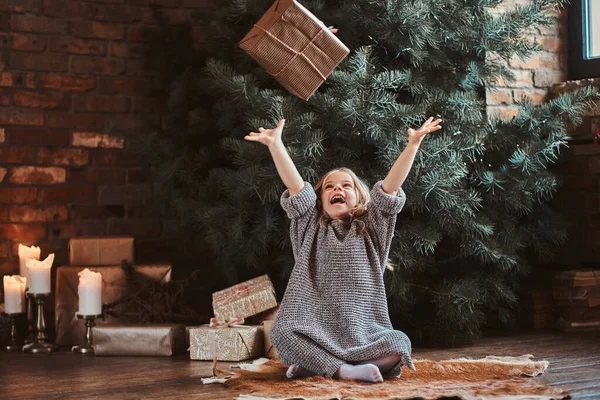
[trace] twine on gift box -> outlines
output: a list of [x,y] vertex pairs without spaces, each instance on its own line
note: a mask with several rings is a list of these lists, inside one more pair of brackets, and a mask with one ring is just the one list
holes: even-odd
[[[320,77],[324,80],[327,78],[322,73],[304,53],[304,52],[317,38],[321,33],[328,29],[321,22],[321,29],[304,47],[300,52],[297,51],[292,48],[275,36],[270,32],[264,28],[256,24],[253,26],[261,30],[268,36],[276,41],[287,49],[291,51],[294,55],[278,72],[274,73],[267,71],[270,75],[275,77],[280,75],[298,56],[302,56],[305,60]],[[295,27],[299,31],[303,33],[299,28],[294,25],[287,19],[283,15],[279,18],[283,21]],[[319,48],[318,45],[314,47]]]

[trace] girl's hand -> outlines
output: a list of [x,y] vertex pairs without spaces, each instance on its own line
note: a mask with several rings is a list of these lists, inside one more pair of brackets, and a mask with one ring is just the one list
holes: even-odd
[[250,141],[258,142],[270,147],[273,145],[281,142],[282,131],[285,123],[285,119],[281,119],[275,128],[271,129],[265,129],[261,127],[258,129],[258,133],[254,132],[250,132],[244,139]]
[[408,130],[408,139],[409,143],[419,144],[426,135],[433,132],[443,128],[440,124],[442,120],[440,119],[433,120],[433,117],[429,117],[423,124],[419,129],[415,131],[414,129],[410,128]]

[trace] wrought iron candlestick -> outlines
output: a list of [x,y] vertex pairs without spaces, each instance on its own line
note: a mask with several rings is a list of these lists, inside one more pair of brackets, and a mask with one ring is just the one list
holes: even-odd
[[27,335],[24,341],[25,344],[34,343],[36,340],[36,333],[34,324],[35,316],[35,303],[33,297],[27,296],[26,309],[27,307],[27,320],[28,324]]
[[73,346],[72,351],[83,354],[93,354],[94,352],[92,345],[92,329],[95,324],[95,318],[102,318],[102,315],[85,315],[77,314],[77,319],[85,319],[86,321],[85,323],[86,329],[84,337],[85,343],[81,345]]
[[4,348],[8,351],[20,351],[22,347],[22,345],[17,344],[17,332],[15,320],[18,316],[22,314],[23,313],[6,313],[10,320],[11,332],[10,330],[11,338],[10,344],[9,344]]
[[35,342],[23,346],[23,351],[31,353],[45,353],[55,351],[58,347],[51,343],[47,342],[47,336],[45,332],[45,324],[43,306],[45,297],[50,297],[51,293],[32,293],[28,292],[27,295],[35,300],[37,307],[36,329],[37,333]]

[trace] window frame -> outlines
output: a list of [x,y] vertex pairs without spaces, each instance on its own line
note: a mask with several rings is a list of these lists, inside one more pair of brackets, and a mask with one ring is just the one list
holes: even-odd
[[569,70],[568,74],[570,80],[576,80],[588,78],[600,78],[600,57],[592,59],[584,59],[583,44],[584,26],[582,18],[582,3],[591,0],[572,0],[569,9],[568,33],[569,39]]

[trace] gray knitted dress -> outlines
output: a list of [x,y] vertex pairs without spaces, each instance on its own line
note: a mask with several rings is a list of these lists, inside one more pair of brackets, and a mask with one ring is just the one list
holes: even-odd
[[[393,234],[397,214],[403,207],[406,197],[401,188],[398,196],[387,194],[381,189],[381,181],[375,184],[371,192],[371,200],[367,206],[366,235],[357,235],[355,222],[350,226],[336,219],[324,226],[319,223],[319,214],[316,208],[316,194],[310,184],[306,183],[302,191],[290,197],[288,190],[282,195],[281,204],[291,221],[290,233],[295,263],[289,282],[270,334],[271,341],[277,350],[282,362],[288,365],[295,364],[316,374],[331,377],[345,363],[356,364],[391,354],[401,354],[401,364],[413,369],[410,340],[403,332],[393,329],[389,317],[383,275]],[[398,365],[391,373],[397,375],[401,373]]]

